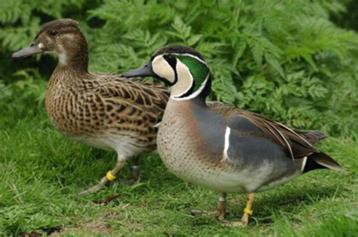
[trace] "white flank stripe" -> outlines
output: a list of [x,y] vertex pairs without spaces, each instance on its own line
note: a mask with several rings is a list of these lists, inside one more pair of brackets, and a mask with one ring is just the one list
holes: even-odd
[[223,157],[221,161],[222,162],[223,162],[229,158],[228,156],[228,152],[230,140],[229,141],[231,130],[231,128],[230,127],[226,127],[225,136],[225,140],[223,152]]
[[307,156],[306,156],[302,159],[304,159],[302,163],[301,170],[303,173],[307,160]]

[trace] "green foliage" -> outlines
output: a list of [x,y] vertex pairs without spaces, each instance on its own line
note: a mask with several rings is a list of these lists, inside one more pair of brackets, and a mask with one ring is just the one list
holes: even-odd
[[341,1],[345,3],[346,9],[343,9],[343,15],[342,12],[336,12],[336,13],[332,15],[332,19],[336,22],[337,22],[339,26],[350,29],[358,30],[358,20],[357,22],[358,16],[358,2],[355,0],[343,0]]
[[43,110],[43,105],[44,95],[46,87],[47,82],[40,79],[41,77],[37,70],[31,69],[25,70],[19,70],[13,75],[21,79],[8,85],[5,85],[0,79],[0,108],[2,116],[0,116],[0,128],[10,126],[19,118],[29,117],[33,117],[42,112]]
[[[69,17],[79,20],[90,44],[91,71],[118,72],[138,66],[147,61],[152,53],[165,44],[178,43],[195,47],[206,57],[213,71],[214,78],[212,99],[216,99],[264,114],[296,127],[310,129],[323,129],[333,135],[341,135],[357,138],[358,102],[357,68],[358,52],[358,37],[356,33],[339,28],[329,19],[333,15],[337,19],[345,13],[345,5],[340,1],[311,1],[307,0],[273,1],[225,1],[158,1],[154,0],[92,1],[57,0],[37,1],[14,0],[12,1],[0,1],[0,23],[2,27],[0,34],[1,56],[6,56],[12,51],[28,44],[42,23],[54,18]],[[0,70],[7,88],[10,81],[18,81],[21,74],[13,73],[21,68],[16,63],[9,68]],[[27,99],[25,91],[34,88],[30,84],[21,91],[12,91],[13,96]],[[34,99],[42,98],[43,91],[37,90],[30,93],[39,93]],[[35,82],[35,88],[38,82],[38,78],[27,83]],[[37,64],[33,63],[27,67],[35,68]],[[41,72],[41,78],[47,77]],[[352,5],[350,1],[344,3]],[[4,58],[0,62],[8,60]]]
[[30,39],[38,32],[41,21],[46,19],[57,18],[61,18],[70,9],[77,10],[84,4],[84,0],[64,0],[60,1],[52,0],[46,1],[36,0],[32,1],[24,0],[14,0],[10,1],[0,1],[0,21],[2,25],[2,29],[0,32],[0,38],[2,42],[2,46],[11,50],[15,50],[28,44]]

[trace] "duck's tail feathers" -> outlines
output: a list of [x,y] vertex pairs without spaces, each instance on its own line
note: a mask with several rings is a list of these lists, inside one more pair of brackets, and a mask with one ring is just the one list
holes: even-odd
[[312,154],[307,157],[307,160],[303,170],[303,173],[316,169],[329,169],[337,171],[344,171],[344,169],[339,165],[340,164],[326,154],[322,152],[318,152]]

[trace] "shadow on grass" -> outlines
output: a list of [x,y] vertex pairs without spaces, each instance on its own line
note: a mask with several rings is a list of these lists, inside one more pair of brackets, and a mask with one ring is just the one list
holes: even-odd
[[272,214],[276,212],[286,212],[292,215],[298,214],[303,207],[312,205],[317,202],[323,199],[330,198],[336,196],[337,192],[337,186],[331,185],[333,186],[324,186],[320,187],[310,186],[303,189],[298,189],[295,191],[291,190],[287,191],[283,190],[278,192],[271,191],[260,198],[254,203],[255,209],[255,217],[262,223],[273,223],[273,218]]

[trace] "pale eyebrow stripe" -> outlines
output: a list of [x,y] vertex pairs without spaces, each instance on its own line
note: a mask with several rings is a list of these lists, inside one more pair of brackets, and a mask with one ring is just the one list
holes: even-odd
[[208,66],[207,62],[206,62],[198,57],[194,55],[187,53],[181,53],[183,54],[179,53],[166,53],[162,55],[171,55],[169,54],[180,56],[187,56],[195,59],[199,61],[205,65]]

